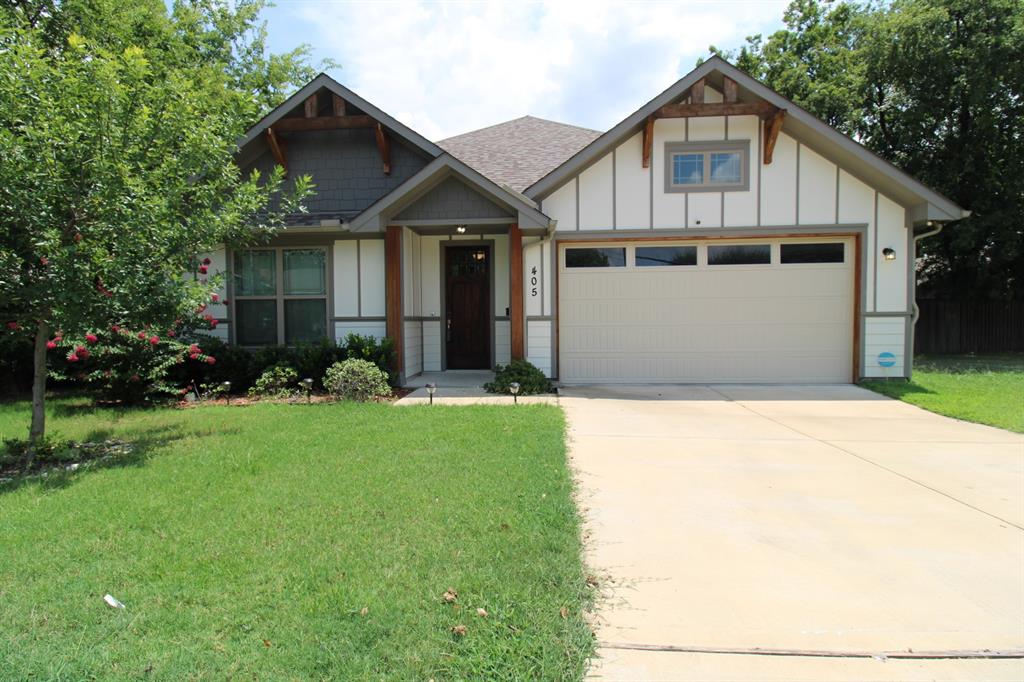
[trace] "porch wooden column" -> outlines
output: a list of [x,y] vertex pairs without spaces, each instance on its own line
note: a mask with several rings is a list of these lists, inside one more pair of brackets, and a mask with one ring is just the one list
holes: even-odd
[[387,226],[385,232],[385,295],[386,317],[386,334],[393,340],[396,357],[392,367],[398,381],[404,380],[404,331],[403,327],[404,315],[402,295],[403,290],[402,275],[402,257],[401,253],[402,239],[402,228],[398,226]]
[[510,314],[511,330],[510,334],[512,359],[525,359],[524,340],[524,327],[525,323],[524,308],[522,245],[522,235],[518,224],[511,224],[509,232],[510,278]]

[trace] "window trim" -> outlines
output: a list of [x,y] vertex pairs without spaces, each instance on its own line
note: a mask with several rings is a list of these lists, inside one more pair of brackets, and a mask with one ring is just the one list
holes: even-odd
[[[238,334],[236,300],[272,300],[276,302],[276,341],[273,345],[286,345],[285,316],[285,300],[325,300],[325,338],[336,342],[333,320],[333,248],[322,244],[294,244],[275,246],[259,246],[231,250],[228,255],[229,273],[228,281],[229,295],[230,344],[239,345],[237,335]],[[323,295],[284,294],[284,250],[319,250],[324,252],[325,280],[325,291]],[[276,294],[244,295],[237,294],[235,282],[235,254],[244,251],[270,251],[275,253],[275,274]],[[262,345],[245,345],[241,347],[256,349],[267,347]]]
[[[672,270],[680,268],[695,268],[700,266],[701,262],[701,244],[636,244],[631,247],[632,257],[632,267],[636,269],[647,270],[654,270],[659,269]],[[652,264],[641,265],[638,261],[638,251],[641,249],[654,249],[656,248],[678,248],[683,249],[692,248],[695,261],[691,264],[674,264],[670,263]]]
[[[669,193],[718,192],[750,191],[750,140],[739,140],[708,141],[692,142],[664,142],[664,192]],[[703,153],[704,161],[704,178],[701,184],[674,184],[673,179],[673,164],[675,155]],[[710,154],[723,152],[739,153],[741,158],[740,163],[741,179],[739,183],[714,183],[710,182],[711,166]]]

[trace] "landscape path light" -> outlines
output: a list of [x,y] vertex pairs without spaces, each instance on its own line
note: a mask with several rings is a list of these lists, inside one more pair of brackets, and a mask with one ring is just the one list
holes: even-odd
[[226,397],[227,404],[230,404],[230,397],[231,381],[224,381],[221,385]]
[[305,390],[307,399],[307,404],[311,403],[311,392],[313,384],[314,383],[312,378],[305,378],[300,382]]
[[437,389],[436,383],[426,383],[425,387],[429,397],[429,404],[432,405],[433,403],[433,396]]
[[517,404],[517,397],[521,387],[518,382],[512,382],[509,386],[509,390],[513,396],[514,404]]

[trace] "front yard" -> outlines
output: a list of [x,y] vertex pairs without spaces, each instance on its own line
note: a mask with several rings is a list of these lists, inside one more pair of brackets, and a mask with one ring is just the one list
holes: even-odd
[[[120,438],[136,442],[136,452],[124,461],[0,485],[0,669],[6,679],[146,678],[151,679],[579,679],[592,648],[592,637],[583,615],[590,602],[581,560],[578,525],[565,458],[563,415],[554,406],[398,408],[379,404],[258,405],[146,410],[95,409],[77,399],[51,401],[51,434],[81,440]],[[0,437],[24,437],[29,406],[22,402],[0,404]],[[126,604],[122,611],[102,601],[107,592]],[[449,587],[459,594],[453,604],[441,598]]]
[[916,359],[912,382],[875,380],[862,382],[864,386],[878,392],[944,415],[1024,433],[1024,354],[1003,354],[999,355],[920,357]]

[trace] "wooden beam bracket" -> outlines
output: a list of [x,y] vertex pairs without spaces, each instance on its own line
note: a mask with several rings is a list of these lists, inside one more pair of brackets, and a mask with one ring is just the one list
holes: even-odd
[[285,146],[284,141],[277,136],[273,128],[266,129],[266,134],[271,151],[276,163],[284,169],[286,177],[288,173],[288,166]]
[[651,163],[654,125],[655,117],[652,115],[647,118],[644,124],[642,139],[642,168],[649,168]]
[[391,171],[391,148],[389,136],[382,124],[378,122],[375,127],[375,136],[378,149],[381,156],[383,167],[383,171],[385,175],[390,175]]
[[694,83],[690,88],[690,104],[705,104],[705,79],[701,78]]
[[772,116],[764,121],[764,137],[763,164],[767,165],[771,164],[778,135],[781,129],[786,113],[785,109],[778,109]]
[[316,118],[318,111],[318,93],[314,93],[304,101],[304,112],[305,118],[309,119]]
[[322,116],[310,118],[300,117],[291,117],[281,118],[272,125],[279,132],[290,132],[324,130],[344,129],[373,128],[377,123],[372,117],[364,115],[349,115],[345,116]]
[[736,82],[727,76],[723,76],[723,94],[725,103],[736,103],[738,100],[738,87]]

